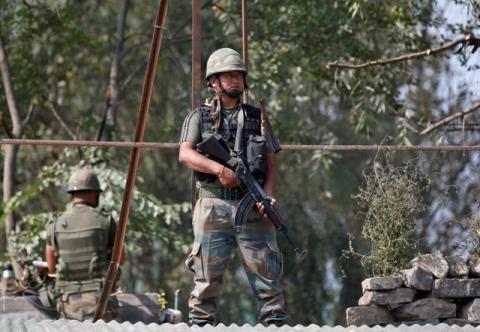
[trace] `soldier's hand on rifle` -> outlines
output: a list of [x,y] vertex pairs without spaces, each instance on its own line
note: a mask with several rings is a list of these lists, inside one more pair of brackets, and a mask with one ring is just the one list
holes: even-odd
[[222,168],[218,175],[218,177],[223,186],[227,187],[228,188],[236,187],[240,186],[240,180],[235,174],[235,172],[228,168],[224,166],[222,166]]
[[[259,202],[255,204],[260,214],[263,215],[264,218],[267,218],[267,216],[265,212],[265,208],[263,204],[264,203]],[[269,200],[271,205],[273,206],[275,204],[276,200],[276,199],[270,196],[268,196],[268,200]]]

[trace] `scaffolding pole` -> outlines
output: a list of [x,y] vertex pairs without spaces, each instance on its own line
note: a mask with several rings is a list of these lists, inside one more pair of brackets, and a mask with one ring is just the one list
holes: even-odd
[[[281,145],[281,150],[299,152],[303,151],[338,152],[457,152],[480,151],[480,145],[427,146],[379,145],[314,145],[292,144]],[[0,145],[20,145],[43,146],[78,147],[116,148],[145,149],[178,149],[179,143],[161,142],[130,142],[108,141],[51,140],[21,139],[0,139]]]

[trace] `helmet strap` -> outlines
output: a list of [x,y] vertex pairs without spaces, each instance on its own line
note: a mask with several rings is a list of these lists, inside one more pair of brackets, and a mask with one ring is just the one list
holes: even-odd
[[[208,89],[212,96],[211,105],[210,103],[211,112],[215,125],[215,133],[218,133],[221,123],[222,117],[221,108],[222,106],[220,96],[227,96],[234,99],[240,100],[241,95],[244,91],[237,89],[230,89],[226,90],[223,86],[221,81],[217,74],[214,78],[220,88],[220,91],[216,91],[211,85],[212,84],[208,83]],[[244,80],[244,85],[246,91],[247,85],[245,77],[245,73],[243,76]]]
[[[236,89],[225,89],[222,84],[220,79],[217,76],[216,79],[218,83],[221,90],[221,95],[226,95],[234,99],[239,99],[243,92],[242,90]],[[244,82],[245,84],[245,80],[244,78]]]

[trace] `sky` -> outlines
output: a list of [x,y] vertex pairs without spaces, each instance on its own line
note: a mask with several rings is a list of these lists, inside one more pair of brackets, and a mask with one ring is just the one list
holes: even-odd
[[[439,96],[450,97],[450,103],[453,103],[453,98],[458,97],[462,89],[466,89],[465,97],[461,99],[461,104],[464,110],[480,100],[480,69],[468,71],[467,68],[476,65],[480,65],[480,49],[473,54],[471,52],[472,48],[470,47],[467,52],[467,66],[462,66],[459,60],[459,56],[452,54],[449,61],[451,71],[443,73],[440,87],[438,92]],[[464,5],[456,4],[456,1],[448,0],[441,0],[438,2],[441,13],[449,24],[462,24],[466,26],[469,19],[473,21],[476,19],[473,16],[472,9]],[[444,35],[448,38],[452,40],[459,38],[460,34],[455,35],[443,29],[437,31],[432,31],[429,33],[439,33]],[[480,18],[476,17],[477,28],[470,32],[480,37]],[[450,111],[460,111],[460,109],[450,109]],[[448,104],[445,108],[448,109]]]

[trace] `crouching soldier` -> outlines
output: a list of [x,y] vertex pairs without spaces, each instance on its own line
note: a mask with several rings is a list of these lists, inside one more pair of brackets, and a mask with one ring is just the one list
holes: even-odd
[[[99,196],[102,191],[97,176],[91,171],[87,169],[81,169],[74,172],[69,179],[67,191],[71,196],[73,205],[57,218],[47,225],[46,258],[48,264],[49,274],[54,274],[56,279],[55,288],[57,299],[57,308],[61,318],[83,320],[92,319],[95,313],[106,273],[111,256],[116,232],[116,224],[112,218],[97,209],[99,201]],[[121,265],[124,261],[124,253],[122,253]],[[109,303],[110,310],[115,303]]]

